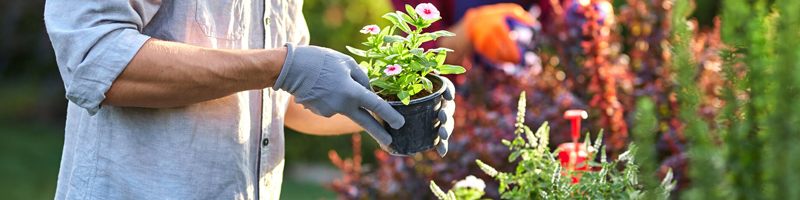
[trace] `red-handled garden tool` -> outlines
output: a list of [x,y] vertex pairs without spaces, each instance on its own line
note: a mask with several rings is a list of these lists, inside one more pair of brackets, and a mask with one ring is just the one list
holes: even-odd
[[[580,136],[580,123],[582,119],[586,119],[588,116],[587,112],[583,110],[569,110],[564,113],[564,118],[571,120],[572,130],[571,134],[573,142],[559,145],[557,149],[561,150],[558,155],[558,157],[562,166],[567,172],[576,171],[588,171],[588,165],[586,161],[592,151],[586,150],[584,143],[578,143],[578,139]],[[572,183],[579,183],[580,174],[572,177]]]

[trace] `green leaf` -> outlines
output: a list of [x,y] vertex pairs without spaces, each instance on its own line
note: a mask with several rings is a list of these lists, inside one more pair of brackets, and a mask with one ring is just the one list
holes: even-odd
[[367,51],[365,57],[372,58],[382,58],[387,56],[387,55],[374,49],[371,51]]
[[404,48],[404,43],[394,43],[393,42],[392,47],[395,53],[399,54],[403,54]]
[[409,92],[407,91],[400,91],[397,95],[397,96],[401,101],[403,104],[408,105],[410,101],[410,96],[411,96]]
[[435,59],[437,63],[437,67],[441,67],[444,64],[446,57],[447,54],[446,51],[443,51],[439,52]]
[[422,71],[424,70],[424,66],[423,66],[416,62],[412,62],[409,64],[409,68],[410,68],[415,71]]
[[441,31],[436,31],[431,33],[435,35],[438,37],[446,37],[453,36],[457,35],[453,33],[445,30],[439,30]]
[[404,75],[399,78],[398,79],[398,84],[401,86],[405,86],[412,82],[414,79],[415,78],[413,73],[409,73]]
[[415,19],[419,18],[418,17],[418,16],[414,8],[410,5],[407,4],[405,5],[406,11],[409,15]]
[[[428,52],[427,54],[426,52],[424,57],[427,59],[433,59],[436,54],[432,52]],[[431,61],[435,63],[436,62],[434,58],[433,60]]]
[[429,37],[433,40],[435,40],[439,37],[438,36],[432,33],[423,33],[425,34],[420,34],[420,37]]
[[389,65],[385,62],[380,60],[376,60],[374,64],[374,66],[377,66],[374,68],[379,69],[387,65]]
[[590,144],[591,146],[590,132],[587,132],[585,136],[584,143],[584,148],[585,150],[589,150]]
[[521,154],[521,152],[519,151],[515,151],[511,153],[508,159],[510,163],[511,162],[514,162]]
[[408,51],[414,55],[418,56],[422,56],[424,50],[421,48],[414,48],[416,49],[412,49]]
[[392,26],[388,26],[384,27],[378,35],[380,37],[384,36],[389,34],[390,28]]
[[348,46],[345,47],[349,50],[348,51],[355,55],[363,57],[367,57],[366,52],[366,51],[358,49]]
[[437,53],[442,51],[449,52],[454,52],[454,50],[448,48],[440,47],[441,48],[430,49],[426,52],[437,52]]
[[397,90],[384,89],[377,93],[380,93],[378,94],[389,95],[395,95],[401,91],[399,89]]
[[423,44],[421,43],[427,42],[433,40],[433,38],[429,36],[421,36],[419,37],[418,38],[418,39],[417,43],[419,44]]
[[440,37],[444,37],[455,36],[455,34],[451,32],[445,30],[441,30],[439,31],[435,31],[435,32],[420,34],[423,36],[430,37],[434,40],[438,39]]
[[413,95],[418,93],[425,87],[421,84],[415,84],[411,86],[411,89],[410,94]]
[[411,32],[411,30],[407,23],[403,20],[402,20],[400,16],[399,16],[395,13],[388,13],[382,16],[382,17],[390,21],[396,26],[402,29],[404,32],[409,33]]
[[390,21],[394,25],[398,27],[401,21],[399,15],[398,17],[396,13],[388,13],[382,16],[382,18],[384,18]]
[[400,11],[396,11],[397,15],[401,17],[401,19],[402,19],[407,22],[412,24],[415,23],[415,20],[414,20],[407,14]]
[[406,38],[399,36],[391,35],[387,35],[383,37],[383,41],[386,43],[394,43],[400,41],[407,41]]
[[420,24],[420,28],[426,28],[428,27],[433,23],[443,18],[440,17],[435,19],[429,20],[423,20],[418,24]]
[[398,54],[393,54],[391,55],[390,55],[384,58],[385,60],[390,61],[394,58],[400,55]]
[[449,65],[445,64],[438,68],[440,74],[460,74],[466,72],[466,69],[460,66],[453,65]]
[[368,38],[368,42],[373,44],[369,45],[367,45],[373,47],[377,47],[377,44],[379,44],[383,42],[382,36],[371,36]]
[[[425,77],[421,77],[421,80],[422,84],[426,90],[431,91],[433,90],[433,86],[431,81],[429,79]],[[412,63],[412,65],[415,64],[418,66],[420,65],[416,63]],[[416,71],[420,71],[422,70],[418,70]]]
[[400,88],[393,84],[389,82],[384,80],[376,79],[371,82],[372,85],[382,88],[390,90],[399,90]]
[[415,61],[422,65],[426,67],[432,67],[433,65],[429,60],[423,57],[416,55],[415,54],[414,61]]

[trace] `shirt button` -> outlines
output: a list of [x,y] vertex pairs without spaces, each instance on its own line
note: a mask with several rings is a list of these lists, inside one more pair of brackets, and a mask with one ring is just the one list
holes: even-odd
[[263,146],[267,146],[269,144],[269,140],[270,139],[267,138],[263,139],[262,144]]
[[270,17],[266,17],[265,19],[264,17],[264,22],[265,26],[269,26],[270,24]]

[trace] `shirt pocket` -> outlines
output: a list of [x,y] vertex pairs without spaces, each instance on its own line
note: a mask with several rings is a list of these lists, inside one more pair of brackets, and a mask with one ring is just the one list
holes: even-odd
[[196,21],[204,33],[208,36],[220,39],[233,40],[240,40],[245,31],[246,23],[250,20],[245,20],[250,9],[249,0],[198,0],[196,3]]

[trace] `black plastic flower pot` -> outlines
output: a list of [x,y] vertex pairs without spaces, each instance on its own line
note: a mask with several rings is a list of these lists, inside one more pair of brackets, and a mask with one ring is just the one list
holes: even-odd
[[438,118],[438,114],[441,109],[441,98],[446,89],[443,85],[443,77],[431,74],[426,76],[433,84],[435,88],[440,88],[433,93],[424,97],[410,100],[409,104],[406,105],[399,101],[387,101],[394,109],[404,116],[405,120],[405,124],[399,129],[395,129],[391,127],[382,119],[378,118],[392,138],[392,142],[389,146],[383,147],[383,150],[394,156],[412,156],[419,152],[430,150],[436,147],[439,142],[438,131],[440,124]]

